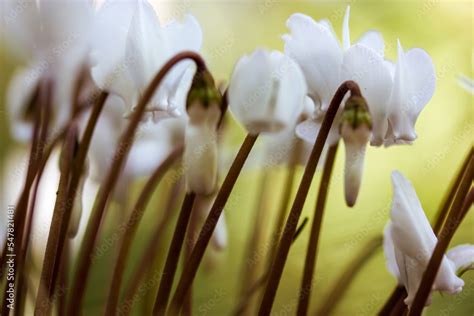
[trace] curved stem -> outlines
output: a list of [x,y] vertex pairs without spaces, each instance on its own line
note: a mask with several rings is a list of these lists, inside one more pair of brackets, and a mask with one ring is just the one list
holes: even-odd
[[311,153],[302,178],[294,201],[287,220],[285,228],[282,234],[274,261],[270,271],[269,281],[266,287],[263,297],[259,312],[259,316],[269,315],[271,311],[283,270],[290,248],[293,235],[295,231],[318,163],[332,124],[342,101],[347,92],[350,91],[353,96],[361,96],[360,90],[357,84],[352,81],[346,81],[339,87],[330,103]]
[[77,266],[73,280],[71,294],[71,299],[68,305],[68,315],[75,316],[79,314],[81,309],[81,305],[93,256],[93,248],[96,241],[101,221],[104,215],[107,203],[110,195],[116,184],[121,170],[130,150],[137,129],[140,122],[146,106],[154,95],[156,90],[163,79],[173,66],[179,62],[186,59],[192,59],[197,65],[198,71],[202,71],[206,67],[201,57],[197,54],[193,52],[183,52],[176,55],[167,62],[160,70],[148,86],[141,98],[137,106],[129,124],[119,140],[119,144],[116,150],[112,164],[105,179],[100,188],[97,200],[92,211],[80,249]]
[[72,165],[77,137],[78,130],[77,125],[72,125],[69,131],[61,154],[61,163],[62,165],[60,178],[58,188],[57,196],[53,212],[53,217],[51,222],[51,226],[48,238],[48,242],[44,260],[38,292],[36,298],[35,311],[35,315],[50,315],[53,307],[52,294],[54,290],[54,286],[51,278],[45,278],[45,276],[52,272],[53,267],[54,254],[51,249],[52,241],[59,238],[60,225],[63,214],[66,207],[68,196],[69,182],[72,170]]
[[196,274],[219,218],[228,199],[244,164],[259,135],[254,135],[248,134],[243,143],[227,174],[212,206],[208,216],[199,235],[198,239],[189,259],[185,266],[177,287],[176,291],[171,302],[169,315],[177,315],[184,301],[186,295],[196,275]]
[[323,305],[315,315],[330,315],[340,300],[347,290],[349,285],[361,269],[365,264],[375,253],[378,248],[381,247],[383,239],[381,235],[368,242],[367,246],[366,244],[354,259],[347,267],[343,272],[336,282],[334,288],[330,291],[328,297],[322,301],[324,301]]
[[[262,229],[267,218],[266,213],[268,208],[265,202],[267,201],[268,195],[270,179],[270,171],[267,169],[262,172],[258,185],[259,190],[257,192],[257,203],[255,204],[255,208],[252,213],[254,217],[251,218],[253,225],[250,231],[251,233],[248,239],[244,259],[242,263],[241,280],[241,285],[239,297],[243,297],[248,292],[248,288],[255,283],[255,279],[258,272],[261,253],[259,253],[262,241],[263,229]],[[252,302],[250,299],[245,306],[242,312],[245,315],[247,309],[251,308]]]
[[59,200],[59,193],[53,214],[53,217],[46,247],[45,254],[35,308],[36,315],[50,315],[52,306],[52,299],[59,270],[60,269],[63,250],[72,209],[76,195],[81,176],[83,175],[83,170],[91,140],[98,120],[108,96],[108,92],[102,92],[93,109],[77,152],[71,158],[71,172],[68,176],[66,184],[67,190],[64,200]]
[[[120,306],[120,310],[124,315],[128,315],[135,302],[136,293],[139,289],[141,282],[150,270],[161,247],[161,244],[163,240],[163,233],[172,218],[172,214],[176,207],[179,194],[183,185],[182,178],[174,184],[165,208],[165,214],[163,214],[162,219],[150,238],[141,258],[136,266],[136,268],[125,288],[124,298]],[[124,313],[126,308],[128,313]]]
[[297,315],[306,315],[309,307],[309,301],[311,294],[313,283],[313,277],[315,273],[317,254],[319,243],[319,239],[327,196],[331,176],[337,152],[338,144],[335,144],[329,148],[324,167],[323,173],[320,184],[314,213],[314,217],[311,229],[309,242],[308,243],[304,268],[304,272],[299,295],[299,300],[297,312]]
[[431,291],[433,283],[437,274],[440,265],[448,246],[454,234],[468,211],[472,205],[474,194],[474,189],[470,189],[472,184],[474,171],[474,157],[471,157],[470,161],[459,186],[459,188],[454,199],[447,219],[439,235],[438,241],[427,266],[424,273],[408,315],[411,316],[416,316],[421,315],[427,299]]
[[105,315],[115,315],[116,313],[122,282],[129,252],[137,230],[142,219],[147,206],[155,190],[163,176],[182,154],[183,150],[182,145],[171,152],[168,156],[155,170],[145,185],[136,202],[123,229],[121,240],[119,246],[119,253],[116,259],[112,277],[112,281],[109,292]]

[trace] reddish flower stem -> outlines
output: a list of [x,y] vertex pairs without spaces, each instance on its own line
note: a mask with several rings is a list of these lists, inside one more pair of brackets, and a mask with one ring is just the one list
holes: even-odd
[[118,313],[117,308],[122,282],[129,252],[134,238],[147,206],[155,190],[163,176],[182,154],[183,150],[182,145],[180,147],[171,152],[167,158],[158,166],[148,180],[138,198],[135,204],[127,222],[123,229],[122,235],[119,247],[120,247],[119,253],[116,260],[106,308],[105,315],[114,315]]
[[177,315],[181,308],[185,299],[188,290],[191,286],[203,257],[208,244],[211,238],[219,218],[228,199],[245,162],[259,135],[254,135],[248,134],[243,143],[218,193],[207,218],[206,219],[195,246],[187,263],[184,268],[175,293],[170,304],[169,315]]
[[112,164],[105,179],[100,188],[98,196],[90,217],[80,249],[77,266],[73,280],[71,292],[71,298],[68,307],[68,315],[73,316],[79,315],[81,310],[81,306],[93,257],[93,250],[98,234],[101,222],[105,212],[106,207],[109,197],[115,186],[126,158],[127,158],[137,129],[147,105],[165,76],[173,67],[176,64],[185,59],[191,59],[197,64],[198,72],[206,68],[205,63],[199,55],[193,52],[183,52],[176,55],[172,58],[164,65],[153,79],[143,94],[137,106],[129,124],[119,140],[119,144],[116,150]]
[[421,315],[427,299],[430,293],[440,265],[449,244],[457,229],[468,211],[472,205],[473,199],[474,189],[470,189],[472,185],[474,170],[474,157],[471,158],[461,181],[458,190],[452,203],[448,217],[439,235],[438,241],[426,269],[424,273],[417,292],[408,314],[410,316],[417,316]]
[[335,160],[337,152],[338,144],[329,147],[320,184],[314,213],[314,217],[310,233],[310,236],[307,248],[303,277],[300,289],[299,300],[297,312],[297,315],[306,315],[309,307],[309,302],[313,285],[313,278],[316,268],[316,261],[319,244],[319,240],[328,190]]
[[288,255],[292,239],[294,234],[317,166],[324,146],[333,122],[342,101],[347,92],[351,91],[352,96],[361,96],[360,90],[357,84],[353,81],[346,81],[339,87],[330,103],[308,161],[289,215],[279,245],[271,270],[269,280],[265,290],[259,312],[260,316],[266,315],[270,314],[283,271]]

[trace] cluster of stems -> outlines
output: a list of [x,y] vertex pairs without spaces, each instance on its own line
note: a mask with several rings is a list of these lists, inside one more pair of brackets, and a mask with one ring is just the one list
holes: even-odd
[[[14,217],[17,228],[14,239],[17,267],[15,271],[17,293],[15,315],[21,315],[24,311],[27,282],[25,261],[29,243],[37,193],[44,169],[53,149],[62,142],[59,184],[35,304],[35,315],[50,315],[56,302],[60,312],[72,316],[80,314],[101,223],[105,217],[108,203],[133,143],[135,134],[147,105],[167,73],[180,61],[190,59],[196,63],[198,75],[207,69],[200,55],[190,52],[183,52],[170,59],[148,85],[118,143],[112,163],[98,192],[84,235],[70,286],[67,274],[70,268],[68,227],[81,180],[94,131],[109,94],[105,91],[99,93],[95,99],[83,135],[79,134],[78,119],[89,106],[79,104],[79,96],[84,83],[84,74],[78,75],[71,117],[66,126],[48,143],[53,82],[47,78],[41,81],[32,101],[35,115],[30,156],[25,183],[17,204]],[[329,106],[300,181],[296,194],[288,214],[293,184],[296,177],[295,166],[301,149],[298,141],[288,167],[289,171],[272,235],[272,246],[268,253],[268,259],[260,276],[250,273],[253,268],[244,268],[241,296],[234,314],[245,314],[255,293],[263,289],[258,315],[270,315],[291,246],[307,222],[307,218],[298,226],[311,184],[330,130],[342,101],[349,92],[352,97],[361,97],[361,91],[354,81],[346,81],[337,90]],[[197,195],[193,192],[186,192],[177,220],[153,308],[153,315],[177,315],[182,311],[189,315],[192,309],[191,287],[215,228],[245,163],[259,135],[250,133],[246,136],[219,190],[195,241],[194,235],[198,227],[189,224]],[[149,201],[163,176],[181,157],[184,148],[178,146],[153,172],[144,186],[125,222],[119,243],[119,251],[114,261],[112,278],[104,315],[118,315],[121,310],[120,300],[123,288],[124,301],[131,301],[141,282],[150,271],[157,255],[156,245],[171,217],[181,186],[178,181],[172,190],[162,222],[156,228],[130,282],[124,287],[124,275],[133,241]],[[438,212],[434,230],[439,239],[422,279],[413,304],[408,312],[409,316],[421,314],[447,246],[472,204],[474,192],[471,187],[474,168],[472,147]],[[315,282],[317,257],[325,207],[338,148],[337,144],[329,147],[319,187],[309,236],[301,285],[298,297],[297,315],[307,315]],[[317,314],[328,315],[341,299],[356,274],[381,245],[382,237],[378,236],[367,244],[342,273]],[[247,260],[257,251],[262,232],[259,218],[266,215],[261,213],[267,206],[262,206],[268,181],[266,170],[262,176],[261,192],[257,206],[257,220],[249,244]],[[400,315],[407,312],[403,301],[407,291],[398,286],[378,314],[383,316]],[[192,235],[192,244],[186,246],[186,259],[173,296],[171,292],[186,234]],[[5,245],[0,256],[0,273],[2,277],[8,249]],[[9,315],[10,311],[4,298],[0,315]],[[68,288],[67,295],[63,294],[55,301],[55,291]]]

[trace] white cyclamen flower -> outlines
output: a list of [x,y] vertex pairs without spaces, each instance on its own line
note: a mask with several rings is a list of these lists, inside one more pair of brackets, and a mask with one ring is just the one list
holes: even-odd
[[[385,229],[384,248],[388,269],[398,280],[399,284],[404,286],[408,294],[405,303],[410,307],[416,294],[426,268],[436,245],[437,239],[424,212],[416,193],[410,182],[400,173],[396,171],[392,174],[393,191],[393,199],[391,213],[391,218]],[[443,258],[433,285],[432,290],[453,294],[460,293],[465,282],[456,275],[456,270],[464,266],[468,260],[464,260],[464,255],[473,260],[473,247],[457,248],[449,255]],[[431,304],[431,297],[428,298],[427,305]]]
[[89,40],[93,16],[93,8],[91,2],[87,0],[67,1],[43,0],[36,1],[32,0],[26,1],[5,0],[1,2],[2,14],[2,28],[9,48],[23,58],[24,66],[15,73],[8,91],[7,106],[12,117],[12,134],[16,139],[24,141],[30,139],[32,127],[31,116],[28,115],[33,97],[41,79],[53,79],[52,110],[52,130],[57,129],[67,121],[71,113],[75,83],[82,68],[88,64]]
[[[349,28],[349,16],[350,10],[348,6],[343,24],[343,39],[341,45],[330,23],[325,20],[317,22],[311,18],[302,14],[294,14],[286,22],[291,34],[284,35],[286,53],[295,59],[302,69],[308,83],[308,92],[315,104],[315,110],[312,118],[298,125],[296,131],[300,137],[311,143],[315,140],[331,100],[338,87],[346,80],[353,80],[359,85],[371,116],[372,126],[369,137],[372,146],[376,146],[410,142],[415,139],[414,126],[417,116],[429,100],[434,92],[434,70],[429,56],[422,49],[413,49],[404,54],[400,46],[397,66],[384,59],[384,42],[380,32],[368,31],[356,43],[351,44]],[[346,183],[346,187],[350,192],[346,192],[346,196],[353,196],[354,203],[361,180],[365,147],[361,140],[359,148],[351,148],[351,150],[362,154],[346,156],[346,172],[354,172],[345,176],[351,179],[354,186]],[[339,140],[343,108],[338,113],[332,126],[328,143],[333,144]],[[354,139],[348,134],[358,132],[345,129],[346,139]],[[348,205],[354,204],[347,199]]]
[[239,122],[252,134],[278,132],[295,123],[304,106],[306,91],[306,82],[300,68],[292,59],[278,51],[269,52],[259,48],[249,56],[242,57],[237,63],[234,69],[230,83],[228,93],[230,110]]
[[[123,98],[128,108],[127,115],[130,115],[136,106],[139,99],[152,79],[164,64],[175,55],[184,51],[199,51],[202,43],[202,32],[198,22],[193,16],[187,14],[182,22],[174,21],[165,26],[161,26],[157,15],[150,3],[146,0],[139,0],[135,2],[126,2],[109,0],[99,11],[97,21],[103,31],[98,34],[93,51],[93,55],[97,65],[92,68],[93,79],[100,88],[111,91]],[[147,107],[147,111],[155,122],[164,117],[178,116],[184,112],[186,96],[190,86],[196,66],[190,61],[183,61],[174,67],[167,75]]]

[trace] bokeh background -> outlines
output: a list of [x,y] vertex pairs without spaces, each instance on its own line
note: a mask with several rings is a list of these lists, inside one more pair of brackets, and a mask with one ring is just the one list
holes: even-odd
[[[386,43],[386,56],[396,58],[396,40],[400,39],[404,48],[421,47],[430,54],[436,67],[437,87],[433,98],[420,115],[416,128],[418,138],[413,145],[368,149],[362,188],[356,206],[352,209],[346,207],[343,198],[343,146],[339,148],[326,208],[310,310],[313,314],[321,305],[341,272],[370,240],[381,234],[388,219],[392,192],[389,174],[395,169],[400,170],[414,185],[427,215],[432,219],[455,173],[472,144],[474,127],[473,96],[458,85],[457,76],[461,73],[473,78],[473,23],[474,5],[472,1],[445,1],[441,0],[395,1],[356,0],[352,1],[244,1],[153,1],[163,23],[189,12],[195,14],[205,32],[203,54],[216,79],[228,81],[234,64],[241,55],[260,47],[283,50],[281,35],[287,32],[286,20],[292,13],[301,12],[317,20],[325,18],[330,20],[337,34],[341,36],[343,16],[347,5],[351,5],[350,36],[354,41],[367,30],[374,29],[381,31]],[[225,212],[229,236],[227,248],[221,252],[209,250],[194,285],[194,309],[196,315],[229,315],[238,302],[244,255],[256,215],[255,208],[260,190],[260,180],[263,171],[258,162],[265,140],[262,136],[251,161],[238,181]],[[375,315],[394,287],[397,281],[386,271],[383,253],[380,248],[358,274],[340,303],[334,310],[334,315]],[[2,167],[2,213],[6,210],[6,203],[15,199],[10,193],[19,176],[17,163],[22,161],[22,153],[27,147],[12,140],[9,131],[10,122],[5,107],[5,91],[16,62],[0,40],[0,163]],[[308,226],[292,247],[273,311],[275,315],[293,315],[296,310],[296,302],[304,261],[309,231]],[[112,244],[104,248],[107,254],[99,258],[93,268],[86,299],[86,315],[100,315],[110,280],[110,263],[117,244],[112,237],[117,227],[106,222],[99,245]],[[436,293],[431,307],[426,310],[426,315],[474,315],[474,273],[466,273],[463,278],[466,283],[464,291],[456,296],[442,296]],[[171,180],[165,179],[156,192],[137,237],[129,263],[131,269],[137,262],[151,233],[161,219]],[[256,258],[264,263],[270,233],[286,173],[285,167],[276,167],[269,171],[270,185],[265,198],[263,237]],[[244,137],[243,129],[228,116],[228,126],[222,146],[222,159],[232,159]],[[474,215],[471,211],[455,236],[452,245],[474,242]],[[134,313],[139,316],[149,309],[157,287],[156,283],[150,282],[149,288],[142,292],[134,307]],[[161,253],[149,277],[153,281],[153,271],[160,271],[175,221],[173,217],[157,247]],[[38,273],[46,237],[41,237],[34,245],[31,274]],[[311,219],[321,171],[317,172],[303,215]],[[47,232],[50,212],[45,205],[42,218],[36,222],[39,237]],[[110,211],[109,223],[122,216],[121,205],[113,204]],[[55,189],[53,180],[50,196],[46,195],[46,205],[54,203]],[[130,195],[130,205],[139,191],[142,183],[137,183]],[[297,170],[297,180],[302,175],[302,167]],[[254,266],[258,274],[262,266],[258,264]],[[94,188],[85,192],[92,196]]]

